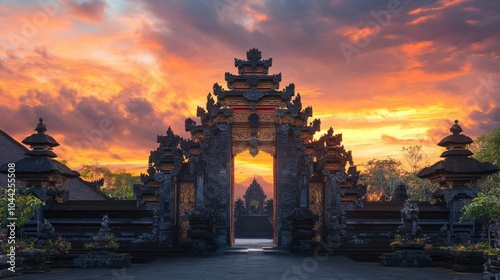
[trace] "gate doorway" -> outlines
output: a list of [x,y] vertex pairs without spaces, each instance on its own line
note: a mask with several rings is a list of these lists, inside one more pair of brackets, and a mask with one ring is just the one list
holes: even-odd
[[274,158],[268,154],[264,153],[260,153],[254,157],[247,151],[234,157],[234,179],[232,183],[232,207],[233,211],[232,220],[232,233],[234,238],[232,241],[232,246],[243,246],[249,248],[257,248],[271,246],[275,245],[276,228],[275,223],[275,207],[276,196]]

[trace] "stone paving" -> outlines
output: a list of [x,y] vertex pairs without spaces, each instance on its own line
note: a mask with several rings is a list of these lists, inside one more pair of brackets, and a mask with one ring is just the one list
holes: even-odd
[[481,273],[459,273],[445,268],[419,268],[383,267],[376,263],[355,262],[343,256],[322,255],[306,257],[287,254],[269,254],[259,251],[252,251],[246,254],[229,254],[218,256],[163,258],[144,264],[134,264],[130,267],[125,269],[93,269],[59,268],[45,274],[29,274],[21,275],[17,279],[33,280],[54,279],[65,279],[86,280],[94,279],[129,280],[164,279],[208,280],[213,279],[247,279],[251,280],[280,279],[300,280],[311,279],[360,280],[383,279],[387,280],[394,279],[431,279],[454,280],[481,279]]
[[234,252],[241,248],[245,248],[247,253],[234,253],[216,256],[176,257],[157,259],[149,263],[135,264],[125,269],[95,269],[57,268],[48,273],[40,274],[29,274],[21,275],[17,279],[33,280],[64,279],[86,280],[95,279],[126,280],[167,279],[204,280],[234,280],[238,279],[257,280],[275,279],[304,280],[309,279],[316,280],[361,280],[382,279],[386,280],[405,279],[424,279],[457,280],[481,279],[481,273],[458,273],[449,269],[428,267],[428,268],[383,267],[376,263],[356,262],[346,257],[319,253],[315,256],[300,256],[289,254],[263,252],[262,247],[273,247],[272,239],[237,239],[233,248]]

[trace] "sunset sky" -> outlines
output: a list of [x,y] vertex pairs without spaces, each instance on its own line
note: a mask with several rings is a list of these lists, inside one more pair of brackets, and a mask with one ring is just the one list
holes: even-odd
[[[435,144],[448,133],[453,120],[458,119],[466,135],[474,138],[500,126],[500,1],[425,1],[365,0],[300,1],[184,0],[171,1],[149,0],[112,1],[96,0],[64,0],[16,1],[0,1],[0,128],[19,141],[31,133],[40,117],[44,118],[49,133],[62,144],[54,151],[74,169],[96,161],[113,169],[124,168],[135,173],[145,172],[150,151],[157,147],[156,134],[164,134],[168,126],[185,138],[184,119],[196,116],[196,106],[205,106],[206,96],[216,81],[225,87],[224,72],[237,73],[233,58],[245,58],[246,51],[253,47],[259,48],[264,58],[274,58],[270,73],[282,73],[281,88],[293,82],[304,106],[313,106],[313,117],[322,120],[322,134],[331,126],[342,135],[346,150],[352,150],[355,163],[360,165],[372,158],[401,157],[401,147],[420,144],[433,163],[443,151]],[[237,156],[237,182],[249,183],[255,174],[272,183],[272,157],[263,155],[253,160],[248,156]]]

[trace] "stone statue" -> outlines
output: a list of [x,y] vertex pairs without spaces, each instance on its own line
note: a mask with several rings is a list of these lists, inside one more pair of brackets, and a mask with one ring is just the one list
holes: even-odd
[[100,231],[104,232],[108,232],[110,231],[109,226],[109,218],[107,214],[105,216],[104,214],[102,220],[101,224],[101,228]]
[[419,236],[421,232],[421,227],[417,225],[419,209],[416,203],[412,202],[406,201],[402,210],[401,208],[401,217],[402,225],[397,228],[397,233],[403,236],[408,240],[411,240]]
[[446,224],[442,224],[444,225],[440,228],[439,234],[440,240],[437,242],[439,243],[447,246],[450,245],[451,241],[451,233],[447,225]]
[[45,240],[53,238],[55,234],[55,230],[53,226],[45,219],[44,218],[44,222],[37,225],[37,238]]

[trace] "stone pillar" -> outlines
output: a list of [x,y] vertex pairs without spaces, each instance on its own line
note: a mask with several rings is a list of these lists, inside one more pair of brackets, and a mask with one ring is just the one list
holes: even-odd
[[276,158],[277,202],[277,214],[278,246],[282,248],[290,248],[293,239],[292,232],[292,224],[293,220],[292,213],[294,209],[300,207],[300,186],[301,184],[299,176],[299,160],[301,156],[301,146],[300,131],[296,131],[288,124],[277,125],[277,149]]
[[327,178],[326,187],[326,195],[327,203],[326,207],[327,227],[327,242],[329,246],[337,247],[341,245],[341,216],[342,216],[340,187],[340,183],[344,182],[346,178],[345,174],[341,172],[338,172],[334,174],[328,174]]

